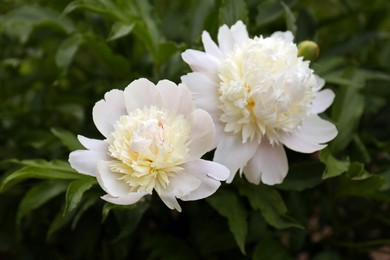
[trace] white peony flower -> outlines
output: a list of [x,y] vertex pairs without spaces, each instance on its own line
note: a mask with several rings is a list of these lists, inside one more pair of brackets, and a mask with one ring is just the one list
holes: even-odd
[[200,159],[203,154],[214,148],[215,128],[212,119],[208,113],[200,109],[194,109],[191,94],[185,85],[177,85],[167,80],[161,81],[156,85],[145,79],[139,79],[131,83],[124,91],[118,90],[113,90],[105,94],[104,99],[96,103],[93,109],[93,121],[106,140],[91,139],[78,135],[79,140],[89,150],[80,150],[72,152],[69,157],[69,161],[72,167],[81,173],[96,176],[100,185],[106,193],[102,198],[108,202],[125,205],[136,203],[144,196],[155,190],[166,205],[172,209],[181,210],[176,198],[186,201],[202,199],[214,193],[220,185],[220,181],[228,179],[229,171],[224,165]]
[[282,182],[288,171],[288,163],[283,145],[297,152],[312,153],[325,147],[325,143],[333,139],[338,133],[333,124],[320,118],[317,114],[322,112],[330,106],[334,98],[334,94],[330,89],[320,90],[324,85],[324,80],[314,74],[309,67],[309,62],[297,56],[297,47],[293,42],[293,35],[289,32],[277,32],[266,38],[261,37],[249,38],[244,24],[240,20],[230,28],[225,25],[220,28],[218,34],[219,46],[212,40],[208,32],[203,32],[202,37],[205,52],[194,50],[186,50],[182,55],[183,60],[194,70],[181,78],[192,92],[195,100],[195,105],[208,111],[216,124],[217,146],[213,160],[225,165],[230,169],[231,174],[227,182],[231,182],[239,168],[250,182],[257,184],[261,182],[271,185]]

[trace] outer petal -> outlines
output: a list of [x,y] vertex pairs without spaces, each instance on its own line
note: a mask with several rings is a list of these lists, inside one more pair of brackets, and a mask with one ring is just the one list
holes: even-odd
[[193,71],[197,71],[206,72],[214,74],[218,72],[218,69],[220,64],[220,60],[217,58],[204,52],[189,49],[182,53],[182,59],[190,66]]
[[220,163],[226,166],[230,171],[230,176],[226,182],[231,183],[238,169],[242,169],[252,157],[255,153],[258,145],[257,141],[253,142],[242,143],[240,135],[233,135],[225,134],[221,139],[220,143],[219,143],[215,152],[213,161]]
[[96,176],[96,172],[97,162],[101,160],[105,160],[106,156],[103,154],[99,152],[88,150],[78,150],[70,153],[69,158],[69,162],[72,168],[76,170],[80,173],[92,176]]
[[311,109],[310,109],[313,114],[316,114],[324,112],[333,102],[335,95],[333,91],[329,89],[325,89],[317,93],[312,105]]
[[292,33],[293,32],[287,31],[283,32],[279,31],[278,32],[274,32],[271,36],[273,38],[279,38],[283,39],[288,42],[293,42],[294,37]]
[[[176,174],[170,180],[170,181],[168,188],[166,189],[176,197],[179,198],[186,195],[195,190],[201,185],[201,183],[200,179],[184,171],[183,171]],[[164,191],[160,192],[158,193],[164,193]]]
[[288,171],[288,163],[286,154],[283,146],[279,145],[272,146],[267,139],[263,139],[255,154],[252,158],[248,163],[244,169],[244,174],[249,182],[256,184],[260,184],[260,181],[268,185],[272,185],[277,184],[282,182],[286,175]]
[[107,160],[107,154],[108,146],[107,142],[100,140],[86,138],[86,137],[79,135],[78,138],[82,145],[90,150],[79,150],[71,152],[69,156],[69,161],[72,167],[79,172],[87,175],[96,176],[96,172],[97,162],[101,160]]
[[210,115],[205,111],[200,109],[196,109],[191,116],[192,125],[191,126],[191,139],[189,145],[189,153],[190,157],[189,160],[199,159],[207,152],[214,148],[215,148],[215,144],[214,140],[215,134],[215,129],[213,121]]
[[171,209],[175,209],[179,212],[181,212],[181,208],[179,204],[176,199],[175,195],[171,193],[159,193],[159,196],[167,207]]
[[98,101],[93,108],[93,112],[92,113],[94,122],[98,130],[106,137],[113,131],[113,127],[115,123],[119,118],[121,116],[126,114],[126,110],[124,98],[123,91],[114,89],[106,93],[103,100]]
[[205,160],[200,159],[194,161],[188,162],[182,166],[185,170],[185,171],[198,178],[201,180],[201,184],[197,189],[186,195],[179,197],[180,199],[185,201],[202,199],[207,197],[211,195],[218,189],[220,185],[220,181],[226,180],[229,176],[229,170],[224,166],[220,164]]
[[103,199],[111,203],[119,205],[130,205],[135,203],[139,201],[143,196],[147,195],[147,193],[144,193],[132,192],[122,197],[114,197],[108,194],[105,195],[101,197]]
[[220,27],[218,33],[218,40],[219,46],[221,50],[224,54],[226,57],[226,54],[234,50],[234,46],[235,40],[232,35],[232,34],[227,25],[224,25]]
[[118,179],[121,177],[120,174],[112,172],[109,166],[109,162],[107,161],[99,161],[97,164],[97,169],[96,176],[99,183],[103,190],[107,192],[110,195],[114,197],[122,197],[127,196],[130,192],[129,186],[124,182]]
[[159,92],[160,92],[161,98],[165,108],[169,110],[178,112],[186,116],[190,114],[193,110],[193,103],[191,94],[186,86],[182,84],[176,85],[175,83],[168,80],[160,80],[156,86]]
[[219,59],[221,59],[223,58],[223,54],[215,42],[211,39],[210,35],[207,31],[203,31],[202,36],[202,40],[204,47],[206,53],[211,55]]
[[298,131],[293,134],[285,134],[280,136],[280,141],[285,145],[292,150],[299,152],[306,153],[311,153],[322,149],[327,146],[322,144],[333,139],[337,134],[337,130],[334,124],[325,120],[321,119],[318,115],[313,115],[307,118],[302,126]]
[[216,113],[218,109],[218,102],[219,104],[217,93],[217,84],[215,80],[213,80],[211,76],[205,73],[198,72],[194,72],[180,77],[183,82],[189,89],[192,93],[194,98],[194,102],[196,107],[204,109],[209,112],[213,112]]
[[162,104],[160,93],[157,89],[155,85],[147,79],[141,78],[132,82],[126,87],[124,91],[124,95],[125,99],[127,112],[129,113],[134,110],[139,108],[140,109],[154,105],[158,107]]
[[231,28],[231,33],[234,39],[237,44],[240,44],[248,40],[249,38],[248,33],[246,27],[243,23],[242,21],[237,21]]

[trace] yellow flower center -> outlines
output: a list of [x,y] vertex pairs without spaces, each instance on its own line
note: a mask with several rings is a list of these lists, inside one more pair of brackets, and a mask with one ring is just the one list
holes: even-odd
[[316,80],[313,72],[309,67],[309,63],[298,57],[296,45],[281,39],[269,37],[270,38],[255,38],[249,40],[234,49],[222,63],[219,69],[219,77],[220,81],[218,89],[221,113],[220,119],[225,125],[225,132],[241,133],[243,144],[250,138],[251,142],[256,137],[259,143],[264,135],[273,143],[279,143],[278,136],[283,132],[291,133],[301,126],[304,119],[308,114],[308,110],[314,98],[314,93],[316,89]]
[[138,109],[127,115],[121,116],[114,126],[114,130],[108,139],[109,147],[109,154],[112,158],[110,165],[112,171],[123,175],[119,178],[129,185],[131,191],[144,192],[151,192],[154,188],[159,189],[165,189],[169,185],[170,177],[183,170],[181,166],[188,158],[188,145],[190,133],[190,126],[188,122],[182,115],[178,115],[171,111],[164,110],[160,110],[153,106],[142,109]]

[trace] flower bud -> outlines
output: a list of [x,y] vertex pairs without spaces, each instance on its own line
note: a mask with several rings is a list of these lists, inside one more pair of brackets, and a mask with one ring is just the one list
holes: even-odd
[[305,40],[307,41],[303,41],[298,44],[298,56],[302,56],[304,60],[308,60],[312,62],[316,60],[318,58],[319,54],[319,47],[316,42]]

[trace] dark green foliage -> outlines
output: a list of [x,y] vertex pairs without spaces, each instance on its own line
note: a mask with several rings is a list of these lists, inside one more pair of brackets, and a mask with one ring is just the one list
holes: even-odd
[[[308,1],[202,0],[177,1],[115,0],[4,0],[0,4],[0,259],[316,259],[369,259],[390,244],[390,86],[390,2],[385,0]],[[239,18],[246,23],[250,35],[268,35],[277,30],[293,30],[296,42],[307,40],[315,41],[320,48],[319,59],[310,65],[336,94],[334,104],[323,116],[336,123],[339,133],[326,149],[316,154],[304,155],[288,151],[290,172],[282,184],[271,187],[262,184],[257,186],[237,177],[231,185],[223,184],[218,192],[206,200],[182,203],[183,213],[169,210],[157,196],[146,197],[135,205],[126,207],[109,204],[99,198],[104,194],[95,179],[75,172],[67,162],[69,152],[82,147],[74,136],[78,134],[101,138],[92,121],[91,111],[94,103],[102,98],[105,92],[114,88],[122,89],[135,78],[145,77],[155,82],[166,78],[178,83],[181,75],[189,71],[179,54],[187,48],[202,49],[200,38],[202,30],[207,30],[215,40],[220,24],[233,25]]]

